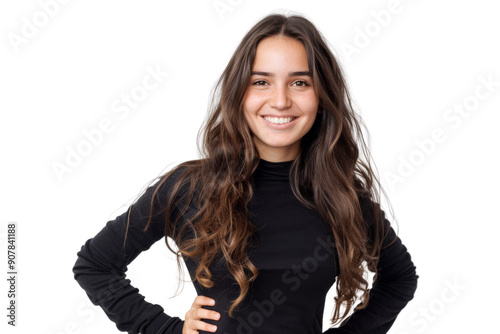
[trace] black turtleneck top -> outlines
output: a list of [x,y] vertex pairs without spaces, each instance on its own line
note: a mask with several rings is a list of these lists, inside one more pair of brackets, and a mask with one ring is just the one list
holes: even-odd
[[[202,319],[219,327],[215,333],[232,334],[254,334],[299,333],[303,334],[336,333],[386,333],[394,322],[398,314],[413,297],[417,284],[417,274],[409,253],[399,238],[382,251],[378,267],[378,278],[370,291],[370,300],[367,308],[356,311],[340,328],[330,328],[323,332],[322,325],[326,294],[334,283],[339,272],[339,262],[331,229],[317,213],[303,206],[292,193],[289,180],[289,172],[292,161],[272,162],[261,160],[253,176],[254,196],[249,204],[250,222],[259,230],[252,238],[252,245],[249,249],[249,258],[259,271],[257,279],[250,283],[249,292],[237,310],[235,318],[230,318],[228,313],[230,302],[239,295],[239,286],[228,270],[222,254],[210,266],[215,285],[207,290],[196,281],[192,282],[198,294],[210,297],[216,301],[216,305],[203,307],[218,311],[221,315],[220,320]],[[109,221],[99,233],[82,246],[73,270],[75,278],[95,305],[99,305],[120,330],[130,333],[158,334],[162,333],[181,334],[184,321],[175,315],[166,315],[162,306],[148,303],[125,275],[128,266],[141,252],[150,248],[152,244],[164,237],[164,216],[156,216],[148,230],[144,232],[152,192],[156,184],[148,188],[132,206],[126,243],[123,249],[128,211]],[[165,200],[171,185],[180,171],[172,174],[160,190],[160,199]],[[196,272],[196,261],[183,257],[192,279]],[[383,218],[390,232],[384,242],[385,246],[394,239],[395,234],[388,221]],[[186,215],[193,214],[197,209],[191,205]],[[185,217],[181,217],[178,224],[183,224]]]

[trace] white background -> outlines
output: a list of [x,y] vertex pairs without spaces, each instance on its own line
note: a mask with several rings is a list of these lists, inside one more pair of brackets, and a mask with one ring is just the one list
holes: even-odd
[[[289,1],[218,1],[229,6],[225,12],[216,11],[213,1],[67,1],[7,1],[0,4],[1,39],[0,46],[1,174],[1,262],[6,276],[6,235],[8,222],[18,223],[18,328],[6,326],[7,281],[1,285],[2,332],[15,333],[111,333],[118,332],[99,307],[94,307],[73,277],[72,269],[78,249],[110,220],[121,214],[149,181],[182,161],[197,158],[196,135],[207,110],[209,93],[242,37],[260,18],[272,12],[303,14],[323,33],[344,67],[357,108],[369,129],[373,156],[398,221],[399,235],[412,255],[420,278],[416,295],[399,316],[390,333],[491,333],[497,331],[498,266],[493,254],[498,254],[497,217],[500,161],[499,156],[500,57],[498,9],[491,0],[464,1]],[[130,264],[127,275],[149,301],[163,306],[167,314],[183,317],[197,294],[189,281],[179,295],[171,299],[177,288],[177,266],[162,240]],[[53,163],[66,164],[67,153],[85,141],[84,131],[95,130],[103,119],[111,119],[114,128],[75,166],[58,178]],[[124,118],[112,108],[123,96],[140,86],[150,67],[169,74]],[[333,295],[329,293],[325,310],[324,330],[333,309]],[[429,143],[434,132],[441,131],[440,142]],[[42,13],[44,3],[52,3],[50,16]],[[462,105],[464,117],[453,111]],[[388,176],[400,175],[396,184]],[[493,82],[488,91],[483,80]],[[423,150],[416,142],[428,143]]]

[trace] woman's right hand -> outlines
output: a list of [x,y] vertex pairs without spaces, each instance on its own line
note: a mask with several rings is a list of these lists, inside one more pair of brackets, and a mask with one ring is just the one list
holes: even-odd
[[217,326],[201,321],[202,318],[206,319],[210,319],[219,320],[221,315],[215,311],[202,308],[202,306],[207,305],[211,306],[215,305],[215,301],[211,298],[201,295],[196,297],[193,303],[191,308],[185,315],[185,319],[183,327],[182,334],[193,334],[198,333],[198,330],[213,332],[217,331]]

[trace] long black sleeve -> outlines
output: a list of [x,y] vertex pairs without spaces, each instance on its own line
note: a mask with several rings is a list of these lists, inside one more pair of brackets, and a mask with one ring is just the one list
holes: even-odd
[[[87,294],[92,303],[101,307],[109,318],[115,323],[118,329],[129,333],[158,334],[162,333],[181,334],[184,321],[178,317],[166,315],[162,306],[147,302],[138,289],[131,285],[125,274],[128,265],[142,252],[150,248],[152,244],[164,237],[164,214],[155,215],[148,230],[144,233],[143,229],[146,225],[149,212],[151,196],[156,183],[147,189],[141,197],[130,207],[130,224],[127,234],[125,246],[123,248],[129,210],[118,216],[113,220],[108,221],[104,228],[94,237],[86,241],[78,253],[78,257],[73,269],[74,277]],[[160,190],[158,203],[164,203],[172,179],[172,175],[165,183]]]
[[[377,267],[378,273],[378,277],[370,290],[370,298],[367,307],[363,309],[355,311],[351,316],[343,325],[338,328],[331,328],[325,331],[326,334],[359,334],[363,333],[378,334],[383,334],[387,333],[395,321],[399,313],[413,297],[417,287],[417,282],[418,276],[410,255],[407,249],[402,243],[399,237],[394,241],[396,235],[394,229],[390,226],[390,222],[385,217],[385,212],[381,210],[382,216],[384,223],[384,230],[388,232],[383,242],[379,262]],[[366,220],[371,220],[371,209],[366,203],[369,201],[362,201],[363,212]]]

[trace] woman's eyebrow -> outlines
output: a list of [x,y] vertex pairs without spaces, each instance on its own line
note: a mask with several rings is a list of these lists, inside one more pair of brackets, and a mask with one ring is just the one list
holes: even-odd
[[[288,76],[310,76],[311,78],[311,72],[309,71],[296,71],[294,72],[289,72]],[[274,77],[275,75],[274,73],[258,71],[253,71],[252,70],[251,75],[258,75]]]

